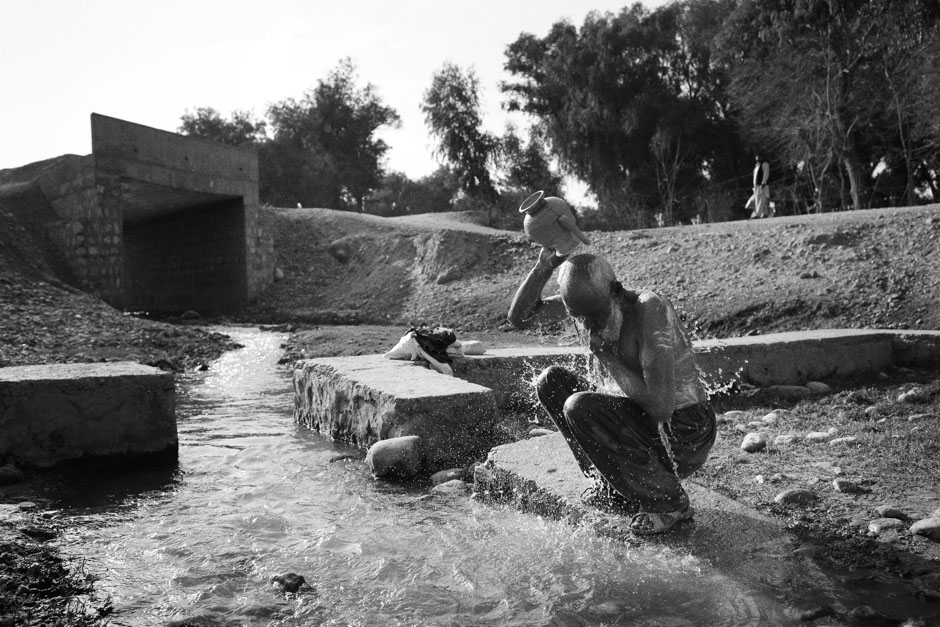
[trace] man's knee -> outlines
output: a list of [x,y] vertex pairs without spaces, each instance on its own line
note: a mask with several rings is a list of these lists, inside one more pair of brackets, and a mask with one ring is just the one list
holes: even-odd
[[577,376],[567,369],[561,366],[553,365],[543,370],[537,379],[535,385],[538,397],[541,399],[551,393],[561,391],[567,395],[579,387],[579,381]]
[[566,399],[563,410],[566,417],[570,422],[576,422],[584,420],[597,413],[598,408],[597,397],[596,393],[581,391],[571,395]]

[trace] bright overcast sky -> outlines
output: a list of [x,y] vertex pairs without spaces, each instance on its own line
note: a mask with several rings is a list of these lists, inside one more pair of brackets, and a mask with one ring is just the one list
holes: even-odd
[[[372,82],[383,102],[397,110],[403,121],[400,129],[382,134],[390,146],[387,166],[418,179],[438,167],[419,105],[433,73],[447,61],[475,71],[481,83],[486,127],[501,135],[507,118],[500,110],[498,82],[509,77],[503,73],[504,49],[524,31],[544,37],[553,23],[566,18],[579,27],[590,10],[617,12],[632,2],[609,0],[333,0],[329,2],[303,0],[31,0],[3,4],[0,26],[0,110],[4,130],[0,142],[0,170],[70,153],[82,155],[91,153],[90,116],[92,112],[174,132],[186,110],[211,106],[227,117],[235,110],[250,110],[261,118],[269,105],[290,98],[300,98],[345,57],[350,57],[358,68],[359,86]],[[643,0],[647,7],[661,6],[667,0]]]

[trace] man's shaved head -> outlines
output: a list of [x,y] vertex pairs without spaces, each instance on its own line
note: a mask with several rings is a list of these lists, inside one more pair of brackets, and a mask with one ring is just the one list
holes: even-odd
[[606,260],[592,254],[579,254],[568,259],[560,266],[559,277],[560,295],[565,306],[572,315],[595,317],[602,315],[609,309],[612,286],[618,285],[614,271]]

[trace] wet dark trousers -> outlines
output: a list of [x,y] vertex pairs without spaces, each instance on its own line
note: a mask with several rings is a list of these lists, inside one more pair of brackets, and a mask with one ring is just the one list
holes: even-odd
[[669,512],[684,508],[690,502],[679,481],[702,466],[716,438],[715,414],[707,402],[676,410],[665,429],[675,462],[675,471],[660,437],[657,424],[637,403],[629,398],[593,392],[585,379],[560,366],[552,366],[543,371],[536,384],[539,400],[567,442],[582,470],[590,476],[593,468],[627,501],[636,503],[641,510],[652,512]]

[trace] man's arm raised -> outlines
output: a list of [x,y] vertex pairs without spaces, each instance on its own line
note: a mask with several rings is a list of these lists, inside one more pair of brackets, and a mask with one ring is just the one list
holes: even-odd
[[542,299],[541,293],[555,269],[562,264],[566,258],[557,256],[551,248],[542,247],[537,262],[518,289],[514,297],[507,316],[510,324],[519,329],[526,329],[538,324],[559,322],[567,317],[564,307],[559,296],[555,295]]

